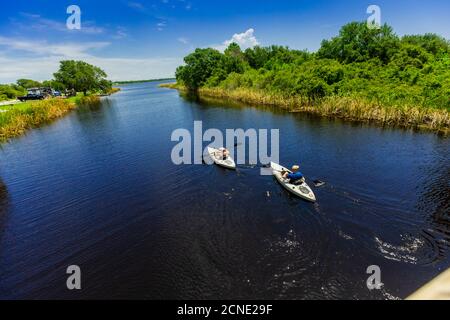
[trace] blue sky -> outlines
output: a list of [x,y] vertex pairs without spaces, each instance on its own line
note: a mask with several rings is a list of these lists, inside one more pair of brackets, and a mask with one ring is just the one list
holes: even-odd
[[[344,0],[340,1],[310,0],[229,0],[225,1],[185,0],[95,0],[50,1],[45,0],[10,1],[2,0],[0,16],[0,83],[14,82],[18,78],[49,79],[56,70],[61,59],[81,59],[102,67],[113,80],[133,80],[174,76],[175,67],[182,63],[182,58],[196,47],[214,47],[220,49],[233,40],[239,42],[243,47],[274,44],[285,45],[297,49],[317,50],[322,39],[336,35],[343,24],[352,21],[364,21],[369,16],[366,12],[368,6],[374,4],[380,6],[382,22],[391,24],[398,35],[433,32],[450,39],[450,2],[446,0],[388,0],[378,1]],[[69,16],[66,12],[68,5],[78,5],[82,10],[80,30],[67,30],[66,21]]]

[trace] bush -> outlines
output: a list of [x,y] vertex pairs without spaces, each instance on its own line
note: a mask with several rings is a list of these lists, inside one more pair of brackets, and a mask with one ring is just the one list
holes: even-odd
[[199,49],[185,58],[186,65],[179,67],[176,74],[178,83],[195,90],[201,87],[233,90],[242,88],[258,90],[287,97],[300,97],[312,101],[334,96],[345,98],[350,97],[388,106],[416,104],[418,106],[449,109],[450,103],[450,45],[446,39],[432,34],[398,37],[389,26],[385,25],[379,29],[369,29],[365,22],[353,22],[342,27],[338,36],[322,42],[321,48],[314,54],[279,46],[262,47],[258,46],[242,51],[237,44],[232,44],[222,53],[213,49]]

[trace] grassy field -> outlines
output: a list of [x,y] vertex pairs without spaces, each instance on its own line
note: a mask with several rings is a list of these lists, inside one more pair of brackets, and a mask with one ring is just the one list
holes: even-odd
[[[387,106],[368,101],[361,98],[343,97],[327,97],[312,103],[307,99],[305,99],[300,96],[286,98],[282,95],[270,94],[252,89],[243,88],[239,88],[232,90],[228,90],[220,88],[201,88],[197,90],[200,96],[218,98],[229,99],[253,105],[270,105],[279,107],[294,112],[301,112],[319,115],[326,117],[333,117],[353,121],[370,122],[374,122],[386,125],[391,125],[428,130],[445,134],[450,134],[450,114],[448,110],[404,105],[395,106]],[[186,90],[186,88],[175,83],[170,83],[159,85],[162,87],[181,90]]]

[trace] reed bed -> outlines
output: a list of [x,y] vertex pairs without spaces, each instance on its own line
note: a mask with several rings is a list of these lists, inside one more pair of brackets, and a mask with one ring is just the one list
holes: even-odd
[[96,95],[90,95],[86,96],[82,96],[77,99],[77,104],[80,105],[100,105],[101,101],[101,100],[100,96]]
[[63,116],[67,113],[76,108],[76,103],[72,100],[53,99],[41,101],[30,102],[14,106],[7,110],[0,113],[0,142],[4,142],[11,138],[24,134],[29,129],[43,125]]
[[108,90],[107,94],[110,95],[114,94],[120,91],[122,89],[118,88],[114,87],[115,88],[110,88],[112,89]]
[[[29,129],[41,126],[63,116],[79,106],[84,106],[95,107],[101,105],[101,100],[100,96],[95,94],[86,96],[79,95],[66,99],[57,98],[39,101],[33,101],[22,103],[8,107],[4,107],[0,108],[0,142],[4,142],[13,137],[19,136],[23,134]],[[113,94],[121,90],[119,88],[112,88],[107,94]]]
[[[300,112],[313,114],[326,117],[338,118],[351,121],[372,122],[388,125],[399,126],[407,128],[414,128],[434,131],[448,135],[450,131],[450,114],[448,110],[416,106],[404,105],[398,105],[386,106],[362,98],[333,96],[313,101],[300,96],[287,97],[279,94],[271,93],[245,88],[239,88],[232,90],[228,90],[221,88],[201,88],[197,91],[200,96],[229,99],[253,105],[267,105],[276,106],[294,112]],[[181,90],[187,90],[182,86],[174,83],[161,85],[163,87]]]
[[[23,134],[29,129],[41,126],[63,116],[78,106],[98,106],[102,103],[100,96],[94,94],[86,96],[79,95],[66,99],[55,98],[47,100],[26,102],[8,107],[4,107],[0,108],[0,142],[4,142],[13,137],[19,136]],[[113,94],[119,92],[121,88],[112,88],[107,94]]]
[[180,85],[176,83],[162,83],[164,84],[159,84],[159,87],[173,89],[180,89],[180,90],[184,89],[183,86]]

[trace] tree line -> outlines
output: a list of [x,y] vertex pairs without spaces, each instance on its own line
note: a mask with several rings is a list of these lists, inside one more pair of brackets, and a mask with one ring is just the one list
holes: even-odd
[[438,108],[450,109],[450,44],[448,40],[435,34],[397,36],[389,25],[384,25],[378,29],[368,28],[366,22],[352,22],[342,27],[338,35],[330,40],[323,40],[317,53],[304,50],[293,50],[283,46],[254,47],[243,51],[236,43],[232,43],[223,53],[211,48],[198,49],[184,58],[185,65],[178,67],[176,73],[177,82],[194,91],[202,87],[231,90],[243,88],[265,92],[287,97],[300,96],[311,102],[333,96],[363,99],[390,106],[409,105]]
[[3,100],[15,99],[19,96],[25,95],[28,89],[38,87],[50,87],[57,91],[74,90],[77,92],[83,92],[85,96],[90,92],[108,92],[112,87],[112,82],[107,79],[107,74],[100,68],[92,65],[83,61],[66,60],[60,62],[59,70],[53,74],[54,79],[48,80],[41,82],[30,79],[18,79],[15,84],[8,84],[0,85],[0,101]]

